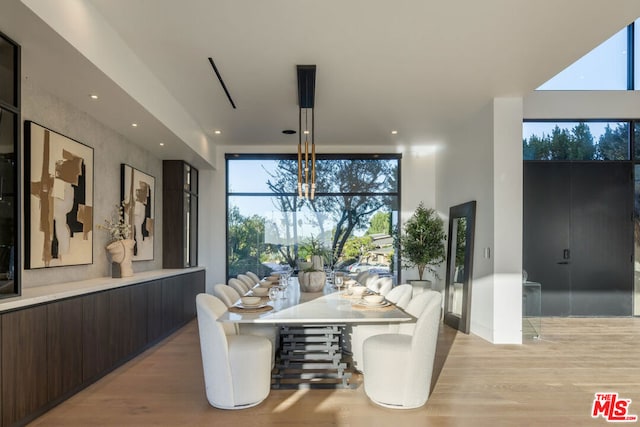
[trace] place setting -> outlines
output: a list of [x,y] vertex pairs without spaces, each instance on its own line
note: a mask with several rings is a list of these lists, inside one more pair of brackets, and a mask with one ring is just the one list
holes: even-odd
[[270,311],[274,308],[267,303],[267,302],[263,297],[257,296],[243,296],[233,307],[229,307],[229,311],[239,313],[257,313]]
[[364,295],[358,300],[353,302],[352,305],[353,308],[363,310],[381,310],[392,309],[395,307],[391,302],[387,301],[383,295],[375,294],[368,295]]

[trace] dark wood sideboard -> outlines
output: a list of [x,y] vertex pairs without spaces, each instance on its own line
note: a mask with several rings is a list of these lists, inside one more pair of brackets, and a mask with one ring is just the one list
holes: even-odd
[[24,425],[161,340],[196,317],[195,296],[205,290],[205,270],[199,270],[115,288],[7,311],[0,314],[0,417],[2,427]]

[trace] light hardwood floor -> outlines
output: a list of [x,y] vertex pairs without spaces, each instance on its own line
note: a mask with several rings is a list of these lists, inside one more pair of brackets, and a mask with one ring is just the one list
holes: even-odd
[[473,335],[462,334],[442,325],[438,347],[433,392],[425,406],[419,409],[404,411],[381,408],[369,402],[362,387],[345,390],[272,390],[266,401],[256,407],[238,411],[224,411],[210,407],[205,398],[196,321],[191,323],[167,339],[34,421],[31,426],[349,426],[475,426],[594,426],[607,424],[603,418],[591,419],[591,409],[595,392],[618,392],[621,398],[632,399],[629,413],[640,415],[640,318],[544,318],[541,340],[528,340],[522,345],[493,345]]

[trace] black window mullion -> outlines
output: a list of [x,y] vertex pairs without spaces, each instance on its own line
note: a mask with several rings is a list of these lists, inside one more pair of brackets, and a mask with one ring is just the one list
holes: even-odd
[[634,46],[635,42],[634,38],[635,28],[635,23],[632,22],[627,28],[627,90],[634,90],[635,88],[634,66],[635,58],[634,60],[635,52]]

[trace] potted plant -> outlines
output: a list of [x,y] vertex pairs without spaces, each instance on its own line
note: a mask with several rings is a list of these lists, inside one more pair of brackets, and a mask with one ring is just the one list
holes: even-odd
[[415,290],[419,287],[428,286],[429,281],[422,279],[425,271],[432,272],[437,279],[438,275],[435,269],[445,260],[445,242],[446,238],[443,220],[439,217],[434,209],[426,209],[421,201],[410,219],[404,223],[398,240],[401,250],[402,268],[417,268],[419,281],[411,281]]
[[328,253],[328,252],[320,240],[315,238],[312,236],[307,244],[302,248],[306,250],[307,256],[310,261],[305,266],[305,268],[300,270],[298,274],[298,278],[300,286],[302,292],[320,292],[325,285],[326,281],[326,274],[324,270],[324,260]]

